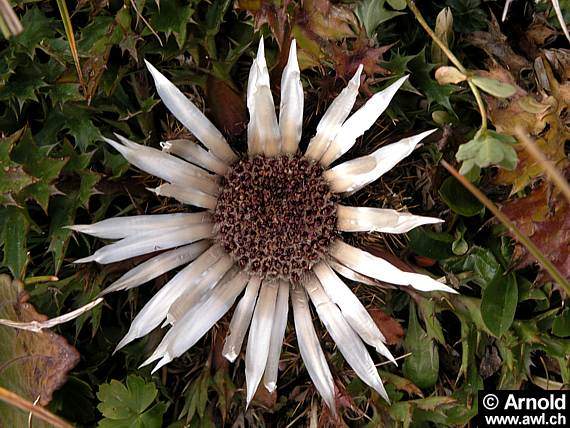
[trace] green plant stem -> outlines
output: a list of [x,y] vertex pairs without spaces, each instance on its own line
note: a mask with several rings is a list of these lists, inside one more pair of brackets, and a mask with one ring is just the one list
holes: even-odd
[[47,276],[42,276],[30,277],[25,279],[24,282],[25,285],[30,285],[47,282],[55,282],[60,280],[57,276],[49,275],[45,275]]
[[455,169],[444,160],[440,163],[465,187],[482,203],[490,210],[493,214],[516,238],[535,258],[557,283],[563,288],[567,295],[570,295],[570,284],[551,262],[518,227],[506,216],[500,211],[496,205],[475,186]]
[[480,112],[481,120],[481,126],[480,128],[483,132],[487,130],[488,123],[487,119],[486,108],[480,93],[478,89],[472,82],[468,80],[468,84],[475,98]]
[[[429,26],[413,0],[406,0],[408,7],[412,12],[418,22],[438,46],[445,54],[447,57],[460,72],[466,75],[470,75],[468,71],[461,63],[457,57],[453,54],[449,48],[435,33]],[[484,131],[487,129],[487,118],[486,109],[479,91],[477,87],[473,83],[468,80],[469,86],[476,100],[481,118],[481,130]]]

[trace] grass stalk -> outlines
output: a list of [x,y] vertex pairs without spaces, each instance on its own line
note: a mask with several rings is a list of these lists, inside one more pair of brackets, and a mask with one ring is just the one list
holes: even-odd
[[440,163],[468,190],[504,225],[550,275],[555,282],[565,291],[567,295],[570,295],[570,284],[551,262],[535,245],[507,216],[503,214],[495,204],[474,185],[443,159]]
[[536,144],[521,127],[517,127],[514,133],[518,140],[529,154],[544,170],[550,180],[560,189],[570,203],[570,186],[562,174],[551,161],[547,159],[542,151],[538,148]]
[[69,44],[70,48],[77,72],[80,85],[84,88],[84,83],[79,57],[72,24],[68,9],[65,0],[56,0],[62,19],[64,27]]
[[15,393],[0,386],[0,400],[5,402],[24,411],[29,412],[38,418],[58,428],[71,428],[73,426],[41,406],[38,406]]

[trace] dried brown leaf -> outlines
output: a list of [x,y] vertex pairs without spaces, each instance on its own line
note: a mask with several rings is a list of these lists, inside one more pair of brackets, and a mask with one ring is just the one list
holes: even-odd
[[390,345],[400,345],[404,337],[404,330],[399,322],[387,314],[379,308],[367,308],[372,318],[379,328],[386,339],[386,343]]
[[525,58],[519,55],[513,50],[508,41],[506,36],[501,32],[499,23],[492,13],[488,32],[477,31],[472,33],[467,36],[467,40],[473,45],[483,50],[492,58],[508,69],[512,71],[514,75],[518,77],[523,70],[528,70],[532,68],[530,62]]
[[206,90],[207,104],[211,109],[212,118],[216,126],[230,138],[234,138],[240,135],[245,131],[248,118],[246,107],[243,97],[228,83],[212,76],[207,79],[206,86]]
[[[51,401],[53,393],[65,383],[68,373],[79,361],[79,353],[65,338],[48,330],[42,331],[37,333],[0,326],[0,385],[33,402],[38,399],[39,405],[45,406]],[[29,296],[24,290],[21,281],[13,281],[6,275],[0,275],[0,317],[23,322],[40,321],[45,321],[48,317],[37,312],[32,304],[28,303]],[[4,421],[11,421],[8,426],[27,426],[27,415],[0,404],[0,420]]]
[[[551,195],[551,187],[547,182],[543,182],[528,195],[528,196],[510,201],[503,207],[503,211],[516,225],[520,230],[528,236],[541,251],[556,267],[563,276],[570,277],[570,214],[570,205],[564,196],[556,190]],[[516,244],[513,258],[518,261],[518,267],[523,267],[535,264],[535,259],[522,245]],[[537,281],[543,283],[550,280],[545,271],[541,271]]]
[[[515,136],[517,127],[521,127],[524,132],[532,137],[543,154],[559,168],[563,169],[568,163],[565,153],[564,142],[570,137],[570,133],[566,124],[564,115],[570,105],[570,92],[566,92],[569,85],[560,85],[556,82],[548,79],[549,86],[557,88],[556,96],[552,95],[539,97],[528,93],[518,86],[515,95],[507,100],[502,100],[491,97],[487,97],[487,102],[490,118],[498,132]],[[513,194],[523,189],[534,180],[544,175],[544,169],[521,147],[517,145],[518,163],[513,171],[501,169],[495,179],[497,184],[512,185]],[[516,86],[513,78],[506,70],[499,67],[494,67],[488,72],[488,76]]]

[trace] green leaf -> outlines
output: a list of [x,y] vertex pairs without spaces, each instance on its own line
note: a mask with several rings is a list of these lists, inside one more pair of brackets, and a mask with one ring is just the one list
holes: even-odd
[[404,0],[387,0],[388,4],[393,8],[397,10],[404,10],[406,7],[406,1]]
[[51,28],[51,19],[48,19],[40,9],[35,6],[27,11],[21,19],[22,25],[25,29],[19,36],[13,38],[14,43],[23,47],[25,52],[32,56],[34,50],[38,45],[42,41],[49,38],[53,38],[54,33]]
[[167,36],[174,34],[179,48],[183,46],[186,39],[187,26],[194,12],[192,4],[183,4],[177,0],[171,0],[166,2],[162,2],[160,6],[153,15],[151,19],[151,24],[155,29],[157,31],[166,33]]
[[560,337],[570,337],[570,309],[567,308],[559,315],[554,319],[552,327],[552,333]]
[[25,170],[34,178],[34,183],[27,187],[17,196],[22,200],[33,198],[47,213],[49,197],[58,191],[51,183],[59,176],[60,172],[69,159],[65,157],[53,158],[47,156],[51,150],[52,146],[37,146],[29,130],[27,130],[13,151],[12,156],[14,160],[23,165]]
[[20,279],[24,279],[25,269],[29,260],[27,250],[26,240],[29,227],[29,223],[28,218],[24,210],[15,206],[0,208],[0,218],[2,218],[3,224],[1,236],[1,243],[3,243],[3,251],[4,255],[2,265],[8,267],[15,278]]
[[419,227],[411,230],[408,234],[410,238],[409,246],[412,251],[421,256],[428,257],[437,260],[443,260],[453,256],[451,249],[451,244],[453,240],[452,236],[446,233],[437,233],[423,227]]
[[468,79],[479,88],[488,93],[496,97],[501,98],[506,98],[511,96],[516,93],[516,87],[507,83],[499,81],[494,79],[478,76],[473,76]]
[[440,323],[437,317],[437,314],[435,301],[428,299],[424,298],[420,298],[417,303],[426,328],[427,335],[432,339],[443,345],[445,344],[444,334]]
[[17,103],[20,110],[27,101],[37,102],[39,89],[49,85],[44,80],[44,76],[34,73],[35,70],[19,71],[16,74],[12,75],[7,84],[0,88],[0,100],[7,100]]
[[444,262],[447,269],[455,273],[461,273],[470,272],[473,274],[468,279],[477,283],[482,288],[486,288],[501,269],[501,266],[494,255],[490,250],[477,246],[473,246],[469,252],[464,256],[451,259]]
[[439,371],[439,356],[437,347],[433,341],[420,326],[417,317],[415,305],[411,304],[409,310],[409,318],[408,329],[404,343],[407,351],[412,354],[405,360],[403,367],[403,372],[405,376],[421,388],[430,388],[437,382]]
[[[385,8],[385,0],[363,0],[358,5],[355,12],[360,22],[364,27],[369,37],[373,37],[379,25],[395,17],[403,14],[403,12],[391,11]],[[390,4],[394,3],[399,6],[401,6],[401,0],[398,1],[392,0]],[[391,6],[398,10],[399,7]]]
[[23,166],[12,160],[10,156],[14,145],[20,138],[22,136],[23,130],[21,130],[5,138],[0,138],[0,194],[5,197],[4,201],[13,200],[11,197],[21,191],[21,190],[35,181],[33,177],[28,174],[24,171]]
[[184,407],[181,413],[181,416],[185,416],[187,421],[191,421],[195,415],[198,415],[201,420],[204,416],[204,412],[208,403],[208,392],[212,382],[210,371],[210,366],[206,365],[197,379],[188,389],[187,393],[185,395],[186,398]]
[[452,85],[441,85],[431,76],[431,72],[435,65],[427,62],[424,48],[409,64],[412,73],[410,79],[414,85],[416,87],[425,95],[429,104],[435,103],[446,108],[446,110],[455,115],[455,113],[451,105],[449,97],[455,92],[456,88]]
[[49,94],[52,100],[55,104],[59,104],[60,106],[70,101],[79,101],[83,99],[82,95],[79,91],[80,87],[78,83],[60,83],[51,86],[49,90]]
[[447,0],[446,4],[452,8],[454,19],[453,28],[454,26],[455,31],[466,33],[471,33],[478,30],[483,30],[487,28],[487,13],[482,7],[481,0]]
[[101,402],[97,407],[101,412],[105,418],[99,422],[99,427],[115,428],[122,427],[159,427],[162,423],[162,417],[166,410],[166,405],[163,403],[158,403],[148,410],[146,410],[156,399],[158,392],[153,382],[148,383],[140,377],[135,375],[128,375],[126,382],[126,386],[117,380],[113,380],[109,383],[100,385],[97,397]]
[[513,144],[517,143],[513,137],[490,130],[480,130],[471,141],[460,146],[456,154],[456,159],[464,162],[459,173],[467,174],[476,166],[483,168],[493,165],[497,165],[510,170],[515,169],[517,162],[517,156]]
[[50,207],[50,218],[51,220],[49,233],[50,241],[48,250],[53,253],[55,269],[55,272],[58,272],[63,261],[71,233],[69,229],[63,228],[74,223],[75,215],[78,208],[86,206],[91,196],[96,192],[94,188],[95,184],[100,180],[100,176],[96,173],[86,170],[80,173],[80,181],[79,189],[61,197],[55,197]]
[[444,202],[456,213],[466,217],[472,217],[482,213],[484,206],[458,181],[453,177],[448,177],[441,186],[438,193]]
[[502,271],[499,271],[483,291],[481,303],[481,314],[486,326],[494,335],[498,337],[504,334],[509,328],[513,322],[518,300],[518,289],[515,273],[504,275]]

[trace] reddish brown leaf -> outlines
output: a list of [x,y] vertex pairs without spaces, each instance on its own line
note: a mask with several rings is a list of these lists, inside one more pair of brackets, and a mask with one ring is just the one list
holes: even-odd
[[372,318],[379,328],[386,339],[386,343],[390,345],[400,345],[404,337],[404,331],[402,327],[399,322],[387,314],[379,308],[369,308],[368,310]]
[[265,387],[262,382],[261,382],[254,396],[252,401],[256,404],[260,405],[266,408],[272,409],[275,405],[277,401],[277,391],[269,392]]
[[214,77],[210,76],[206,83],[206,90],[207,104],[211,109],[211,114],[215,125],[225,134],[231,138],[234,138],[242,134],[245,130],[248,119],[245,102],[241,95],[228,83]]
[[[543,182],[526,197],[513,200],[509,202],[503,207],[503,211],[517,226],[521,231],[531,238],[534,243],[551,261],[564,277],[570,277],[570,217],[569,213],[570,205],[563,195],[555,191],[551,194],[551,187],[547,182]],[[516,244],[514,254],[515,259],[519,261],[517,266],[522,267],[535,264],[536,261],[521,244]],[[545,271],[541,271],[537,281],[541,283],[550,280]]]

